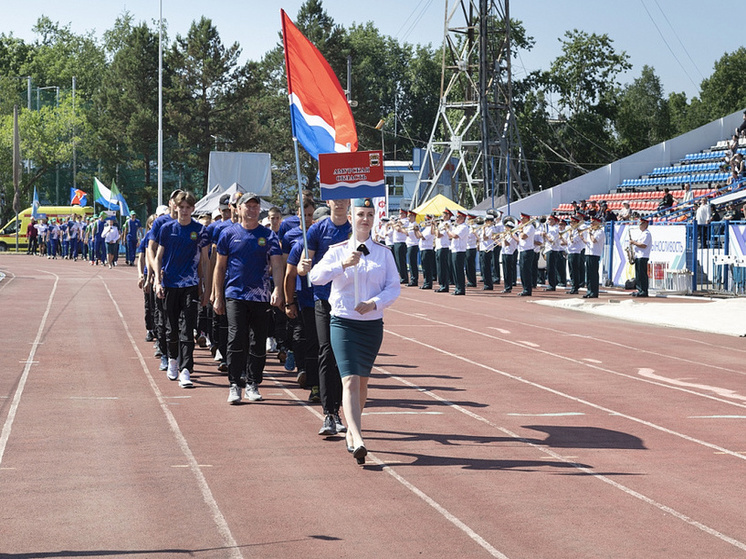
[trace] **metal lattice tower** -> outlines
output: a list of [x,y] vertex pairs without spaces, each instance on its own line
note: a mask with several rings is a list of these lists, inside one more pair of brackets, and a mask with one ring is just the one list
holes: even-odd
[[512,104],[512,88],[510,48],[509,0],[446,0],[445,29],[439,110],[421,167],[417,187],[412,202],[412,208],[429,199],[441,190],[439,186],[450,177],[451,194],[461,205],[472,206],[487,198],[493,198],[496,206],[524,197],[533,190],[521,144]]

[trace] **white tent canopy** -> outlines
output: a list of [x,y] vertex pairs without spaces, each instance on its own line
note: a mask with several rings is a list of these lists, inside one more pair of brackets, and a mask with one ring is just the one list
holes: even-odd
[[271,158],[269,153],[234,152],[225,152],[211,151],[209,158],[208,178],[207,187],[210,192],[217,184],[227,185],[235,183],[246,186],[248,190],[260,196],[270,196],[272,192],[271,187]]
[[[195,215],[210,214],[219,207],[219,202],[220,198],[223,194],[227,194],[231,195],[235,192],[239,192],[244,193],[249,191],[241,185],[234,182],[229,188],[223,188],[219,183],[210,189],[206,195],[196,203],[194,213]],[[262,199],[261,202],[261,210],[266,211],[272,207],[272,204]]]

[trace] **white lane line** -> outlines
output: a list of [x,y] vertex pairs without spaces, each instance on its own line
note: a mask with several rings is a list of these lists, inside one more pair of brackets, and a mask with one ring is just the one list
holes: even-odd
[[228,552],[227,556],[233,559],[243,559],[243,555],[229,528],[227,521],[220,510],[207,482],[193,453],[175,418],[169,408],[169,404],[164,397],[149,370],[142,354],[137,346],[120,308],[108,287],[106,280],[100,278],[116,310],[131,345],[138,357],[143,371],[157,399],[180,449],[187,460],[189,469],[196,480],[204,501],[210,510],[215,524]]
[[7,276],[7,274],[2,274],[4,273],[0,272],[0,282],[5,282],[0,284],[0,291],[4,290],[9,285],[16,279],[16,275],[11,272],[7,272],[9,273],[11,277],[6,281],[4,281]]
[[[746,404],[736,402],[715,396],[694,391],[687,388],[674,386],[669,383],[664,383],[649,379],[644,379],[637,375],[628,374],[617,371],[552,352],[538,348],[528,348],[533,351],[558,359],[590,368],[624,378],[682,392],[737,407],[746,408]],[[487,333],[429,318],[423,318],[427,321],[451,328],[462,330],[471,334],[481,336],[491,340],[495,340],[516,347],[527,348],[524,344],[512,340],[491,335]],[[389,309],[389,312],[393,312],[409,316],[408,314],[394,309]]]
[[641,376],[677,386],[692,388],[712,392],[722,397],[726,397],[742,401],[746,401],[746,396],[743,396],[732,390],[714,386],[696,383],[687,382],[683,380],[673,379],[655,374],[654,369],[646,368],[640,368],[637,373]]
[[633,416],[619,412],[598,404],[571,395],[495,368],[443,349],[397,333],[385,328],[385,333],[389,334],[410,342],[427,348],[452,358],[486,370],[513,380],[590,407],[646,426],[651,428],[702,446],[729,454],[745,461],[746,457],[715,444],[709,443]]
[[506,335],[510,334],[511,332],[510,330],[502,329],[504,328],[493,327],[489,327],[489,329],[495,330],[500,333]]
[[41,320],[36,337],[33,343],[22,374],[8,412],[0,437],[0,464],[2,464],[5,450],[11,433],[12,427],[29,374],[32,366],[35,362],[34,357],[41,338],[48,318],[59,281],[59,276],[50,272],[43,272],[55,277],[54,284],[48,299],[46,308]]
[[[701,362],[677,356],[671,353],[662,353],[613,341],[609,339],[596,337],[589,335],[567,333],[567,331],[536,324],[531,324],[514,320],[501,316],[499,320],[503,322],[547,331],[557,335],[577,337],[599,343],[611,345],[639,354],[646,354],[673,360],[704,368],[711,368],[746,376],[746,371],[715,365],[709,362]],[[410,298],[410,300],[422,305],[431,305],[437,308],[439,313],[450,310],[462,314],[466,312],[463,308],[458,308],[447,305]],[[494,320],[494,315],[472,311],[468,311],[471,315],[484,317],[490,320]],[[390,308],[388,312],[396,312],[404,315],[411,316],[407,313]],[[473,331],[452,324],[442,323],[450,327],[461,328],[469,331]],[[746,351],[729,348],[725,348],[734,351]]]
[[540,347],[539,344],[534,343],[529,341],[521,340],[517,340],[517,341],[519,344],[534,348],[536,348]]
[[583,358],[582,361],[595,364],[601,364],[602,362],[602,361],[590,358]]
[[432,411],[390,411],[386,412],[364,412],[361,414],[365,416],[380,415],[442,415],[444,412]]
[[[390,467],[390,463],[383,462],[373,454],[369,452],[367,457],[380,466],[384,471],[390,475],[405,487],[434,509],[446,519],[462,531],[493,557],[500,559],[508,559],[508,557],[495,548],[467,525],[434,500],[403,477]],[[306,409],[320,420],[325,419],[322,414],[302,400],[295,394],[287,388],[282,387],[283,391],[291,398],[298,402]],[[265,378],[273,380],[278,386],[282,386],[281,382],[274,376],[265,374]],[[379,370],[390,376],[391,374],[377,367],[373,368]],[[393,463],[401,463],[403,462],[397,461]]]
[[117,400],[120,398],[118,397],[106,397],[84,396],[72,396],[68,399],[75,400]]
[[708,416],[689,416],[688,419],[746,419],[746,415],[710,415]]
[[[382,368],[373,366],[375,369],[404,384],[468,416],[488,425],[510,437],[525,443],[533,448],[558,460],[568,464],[580,471],[608,484],[626,494],[644,502],[716,538],[742,550],[746,551],[746,544],[705,525],[681,513],[638,492],[588,468],[546,447],[528,440],[509,430],[496,424],[482,416],[448,400],[401,377],[396,376]],[[510,377],[512,376],[480,364],[481,366]],[[454,358],[470,361],[454,354]],[[429,347],[425,344],[412,340],[415,343]],[[448,355],[447,351],[439,350],[443,353]],[[731,450],[727,454],[734,454]],[[529,382],[530,385],[539,386]],[[399,337],[409,340],[403,336]]]
[[523,413],[507,413],[506,415],[510,416],[521,417],[551,417],[574,416],[585,416],[585,413],[579,412],[559,412],[557,413],[539,413],[535,414]]

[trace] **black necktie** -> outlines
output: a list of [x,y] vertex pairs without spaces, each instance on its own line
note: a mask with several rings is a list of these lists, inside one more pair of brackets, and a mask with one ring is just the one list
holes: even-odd
[[369,255],[370,252],[366,245],[363,243],[357,247],[357,251],[362,253],[362,254],[366,256]]

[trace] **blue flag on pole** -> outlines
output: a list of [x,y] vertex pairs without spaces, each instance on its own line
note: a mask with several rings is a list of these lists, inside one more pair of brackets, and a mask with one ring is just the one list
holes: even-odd
[[36,186],[34,186],[34,191],[32,205],[32,217],[35,219],[39,219],[39,211],[40,203]]

